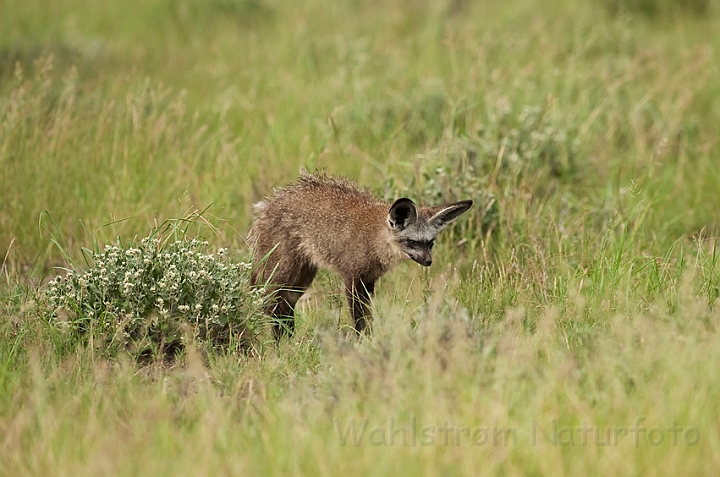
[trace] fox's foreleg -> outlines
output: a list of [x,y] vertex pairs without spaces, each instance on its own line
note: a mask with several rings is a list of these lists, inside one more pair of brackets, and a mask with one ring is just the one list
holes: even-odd
[[367,324],[366,317],[370,317],[370,301],[374,291],[375,281],[356,279],[346,279],[345,282],[346,293],[356,332],[359,334],[365,329]]

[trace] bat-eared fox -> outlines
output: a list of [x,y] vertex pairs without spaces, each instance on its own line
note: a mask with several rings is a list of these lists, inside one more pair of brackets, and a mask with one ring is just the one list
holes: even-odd
[[398,262],[409,258],[424,266],[430,266],[432,262],[431,251],[437,234],[449,223],[468,210],[473,202],[468,200],[431,207],[418,207],[409,198],[401,198],[389,205],[347,180],[315,174],[303,173],[299,179],[286,187],[275,190],[273,196],[254,205],[255,219],[248,236],[254,248],[255,267],[252,276],[252,285],[269,283],[275,298],[267,311],[274,319],[274,330],[276,338],[294,329],[294,306],[313,281],[318,269],[328,269],[339,274],[343,280],[356,331],[361,332],[366,326],[365,318],[369,313],[369,302],[377,280]]

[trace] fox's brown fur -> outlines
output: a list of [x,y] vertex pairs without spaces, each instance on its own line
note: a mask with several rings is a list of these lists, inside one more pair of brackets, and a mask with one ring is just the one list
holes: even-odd
[[[297,301],[312,282],[319,268],[328,269],[338,273],[343,279],[356,330],[360,332],[365,328],[370,296],[374,290],[375,282],[393,266],[404,259],[411,258],[426,266],[431,264],[430,251],[434,237],[442,227],[469,208],[473,201],[465,201],[442,206],[416,208],[410,199],[400,199],[392,205],[383,202],[348,180],[304,173],[297,181],[286,187],[275,190],[273,196],[255,205],[256,216],[249,235],[254,250],[255,266],[252,276],[252,284],[270,283],[276,293],[274,302],[268,311],[276,320],[275,330],[278,335],[284,330],[292,332],[294,308]],[[423,241],[401,238],[414,232],[420,237],[433,237]]]

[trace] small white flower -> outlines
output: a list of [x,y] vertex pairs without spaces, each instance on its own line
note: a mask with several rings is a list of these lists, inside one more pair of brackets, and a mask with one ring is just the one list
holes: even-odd
[[195,310],[197,311],[201,311],[202,309],[202,305],[200,304],[196,304],[195,306]]

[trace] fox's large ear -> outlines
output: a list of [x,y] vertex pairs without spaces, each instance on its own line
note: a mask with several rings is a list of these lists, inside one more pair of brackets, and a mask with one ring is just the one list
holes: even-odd
[[448,224],[459,216],[466,212],[473,204],[473,200],[466,200],[438,207],[441,209],[431,217],[429,223],[441,230],[443,228]]
[[389,211],[388,220],[390,227],[395,230],[400,231],[417,221],[417,210],[416,206],[412,200],[405,198],[400,198],[393,203]]

